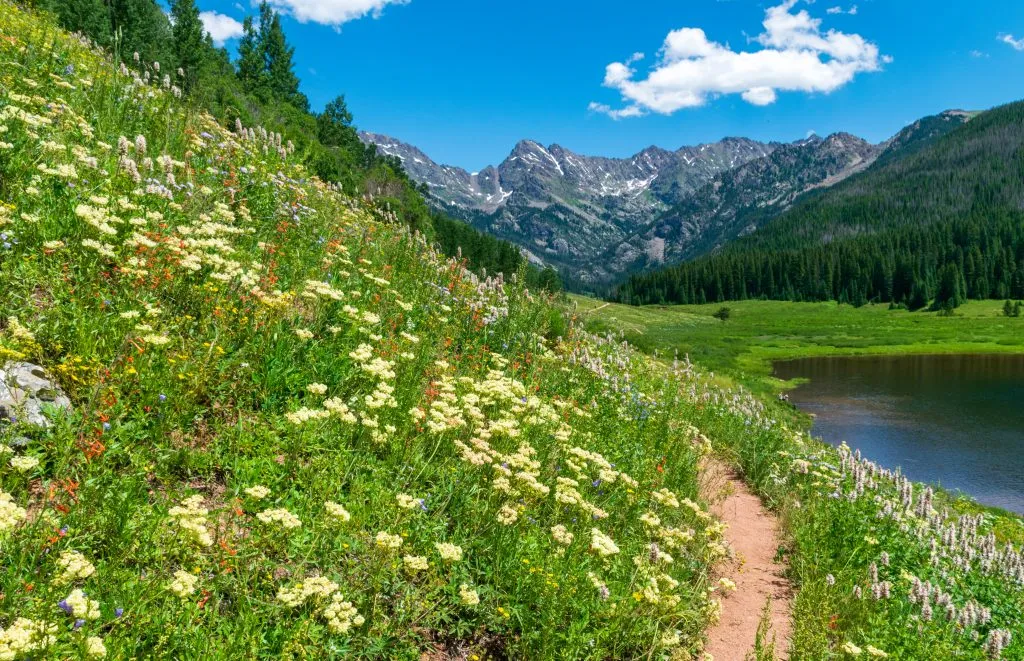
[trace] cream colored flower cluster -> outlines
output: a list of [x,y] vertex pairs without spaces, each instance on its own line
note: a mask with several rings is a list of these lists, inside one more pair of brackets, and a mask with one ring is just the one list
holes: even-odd
[[556,478],[555,498],[556,502],[565,505],[574,506],[595,519],[600,519],[607,518],[608,514],[606,511],[590,503],[579,491],[580,482],[572,478],[564,477]]
[[328,514],[332,519],[341,523],[348,523],[351,519],[351,515],[342,505],[332,501],[326,501],[324,505]]
[[598,528],[591,528],[591,541],[590,548],[594,551],[601,557],[606,557],[620,553],[620,549],[610,537],[604,534]]
[[396,496],[397,503],[400,508],[408,510],[413,510],[421,508],[424,502],[422,498],[416,498],[404,493],[401,493]]
[[365,618],[359,614],[351,602],[345,600],[341,592],[335,592],[331,597],[331,601],[324,609],[322,614],[331,632],[337,634],[347,633],[353,626],[358,627],[365,623]]
[[301,527],[302,523],[300,519],[288,510],[283,508],[267,509],[255,515],[263,524],[276,525],[288,530]]
[[424,556],[405,555],[403,558],[403,564],[406,570],[411,573],[414,573],[427,570],[429,567],[428,559]]
[[[431,402],[427,418],[426,426],[429,431],[439,434],[466,426],[466,421],[463,416],[462,408],[459,404],[459,398],[457,394],[454,379],[448,375],[443,375],[431,385],[438,391],[437,397]],[[414,408],[412,416],[417,417],[422,415],[422,411]]]
[[64,585],[88,578],[95,573],[95,568],[91,562],[81,553],[76,551],[64,551],[59,556],[57,560],[57,565],[60,572],[54,580],[57,585]]
[[463,604],[469,606],[474,606],[480,604],[480,598],[478,592],[467,584],[464,583],[460,585],[459,590],[460,599]]
[[288,588],[279,589],[276,598],[286,606],[294,608],[305,604],[308,600],[326,598],[338,590],[339,586],[335,583],[323,577],[311,577]]
[[454,544],[438,542],[440,543],[435,543],[435,547],[442,560],[446,562],[454,562],[461,561],[463,557],[463,549],[459,546]]
[[254,500],[261,500],[267,497],[271,492],[269,488],[261,485],[255,485],[255,486],[244,489],[244,493]]
[[345,600],[337,584],[323,577],[312,577],[289,588],[280,588],[276,599],[289,608],[297,608],[311,601],[317,604],[318,609],[332,633],[339,634],[348,632],[352,626],[361,626],[365,620],[357,611],[351,602]]
[[181,533],[184,538],[203,547],[209,547],[214,543],[207,526],[208,509],[202,507],[203,499],[201,495],[197,494],[187,498],[179,505],[171,508],[168,513],[171,518],[171,522]]
[[195,592],[199,579],[198,577],[185,570],[179,570],[174,573],[174,579],[168,586],[169,590],[183,600]]
[[330,417],[332,411],[325,409],[312,409],[305,407],[299,409],[285,414],[285,417],[292,425],[299,426],[314,420],[322,420]]
[[403,543],[402,536],[391,534],[384,531],[379,531],[374,538],[377,546],[380,548],[391,550],[397,549],[401,547]]
[[0,534],[6,533],[18,526],[26,520],[27,516],[27,510],[13,502],[13,497],[8,493],[0,490]]
[[10,661],[29,656],[36,652],[44,651],[55,643],[58,628],[56,624],[19,617],[14,620],[6,629],[0,626],[0,661]]
[[69,610],[70,615],[76,619],[93,620],[98,619],[100,615],[99,602],[88,598],[81,589],[74,589],[62,602]]

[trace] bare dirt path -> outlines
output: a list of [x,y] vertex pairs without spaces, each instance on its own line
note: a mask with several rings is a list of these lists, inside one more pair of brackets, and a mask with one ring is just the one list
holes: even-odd
[[712,503],[712,512],[729,525],[725,535],[733,550],[733,556],[719,568],[720,576],[731,579],[737,585],[734,592],[722,596],[722,619],[710,630],[707,651],[717,661],[743,661],[753,656],[757,631],[766,603],[771,600],[771,629],[766,642],[775,639],[775,650],[777,658],[787,658],[788,643],[791,627],[792,587],[784,575],[785,566],[775,560],[780,542],[779,523],[775,515],[765,509],[758,498],[747,487],[731,467],[716,459],[710,459],[705,464],[702,476],[702,486],[707,499]]

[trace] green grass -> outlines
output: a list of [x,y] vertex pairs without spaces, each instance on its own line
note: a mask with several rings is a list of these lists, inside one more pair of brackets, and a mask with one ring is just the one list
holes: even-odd
[[[1024,318],[1008,318],[1002,315],[1002,301],[971,301],[956,310],[955,316],[944,317],[935,312],[890,310],[887,305],[869,305],[858,308],[835,303],[801,303],[770,301],[741,301],[695,306],[631,306],[605,303],[581,296],[572,296],[580,318],[596,330],[621,330],[632,344],[650,353],[688,355],[693,361],[710,370],[725,372],[759,392],[769,392],[781,385],[770,377],[772,360],[814,356],[867,354],[1004,353],[1024,353]],[[712,315],[722,307],[730,308],[729,320],[721,321]]]

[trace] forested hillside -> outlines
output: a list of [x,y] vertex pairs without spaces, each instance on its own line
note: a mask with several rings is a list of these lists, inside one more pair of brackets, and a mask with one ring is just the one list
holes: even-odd
[[[54,13],[62,27],[84,35],[112,53],[130,68],[143,70],[143,75],[216,117],[224,127],[259,125],[282,136],[283,140],[293,144],[300,159],[312,173],[352,194],[371,196],[377,206],[434,240],[450,255],[461,253],[475,271],[510,274],[523,270],[530,285],[540,285],[542,275],[509,244],[472,229],[467,224],[440,217],[426,205],[421,188],[409,179],[399,159],[383,155],[360,140],[343,95],[339,95],[319,113],[312,112],[293,65],[294,48],[288,43],[279,15],[267,1],[259,5],[258,19],[247,18],[235,62],[225,48],[217,48],[203,27],[195,0],[171,0],[169,16],[155,0],[28,0],[27,5]],[[560,287],[556,273],[543,273],[543,283],[552,288]]]
[[835,300],[857,304],[874,301],[904,304],[913,309],[928,306],[951,309],[967,298],[1024,298],[1024,103],[1014,103],[988,111],[938,139],[912,140],[906,154],[888,153],[867,171],[829,189],[812,193],[754,234],[729,245],[716,254],[653,273],[632,277],[617,289],[616,299],[633,303],[669,302],[690,303],[755,298],[794,300]]

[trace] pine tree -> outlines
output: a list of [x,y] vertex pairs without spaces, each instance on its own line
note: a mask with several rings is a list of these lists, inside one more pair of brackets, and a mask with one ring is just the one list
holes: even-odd
[[166,15],[155,0],[108,0],[113,33],[118,42],[119,55],[124,60],[130,60],[135,53],[139,53],[141,61],[147,64],[159,62],[163,65],[171,65],[171,25]]
[[194,0],[172,0],[171,13],[173,24],[173,43],[176,66],[183,71],[182,87],[187,92],[194,88],[205,62],[208,49],[199,10]]
[[932,310],[951,310],[956,308],[964,301],[963,286],[963,277],[957,264],[947,264],[940,272],[938,291],[932,305]]
[[244,89],[249,92],[258,94],[265,89],[266,81],[266,64],[262,41],[251,16],[247,16],[243,23],[243,34],[238,45],[238,66],[237,75]]
[[271,9],[264,0],[260,7],[261,15],[260,39],[266,62],[267,81],[271,95],[302,110],[308,110],[308,100],[299,90],[299,80],[294,71],[293,59],[294,49],[288,45],[281,24],[279,14]]
[[42,8],[52,11],[65,29],[87,35],[97,43],[103,46],[109,46],[112,42],[111,19],[110,10],[105,0],[50,0],[41,4]]
[[926,289],[923,283],[917,280],[913,285],[907,305],[909,310],[914,311],[924,308],[928,302],[928,297]]
[[184,75],[180,86],[187,92],[194,88],[202,70],[207,53],[207,47],[203,22],[199,15],[199,9],[196,5],[196,0],[172,0],[171,7],[172,35],[174,39],[174,62]]

